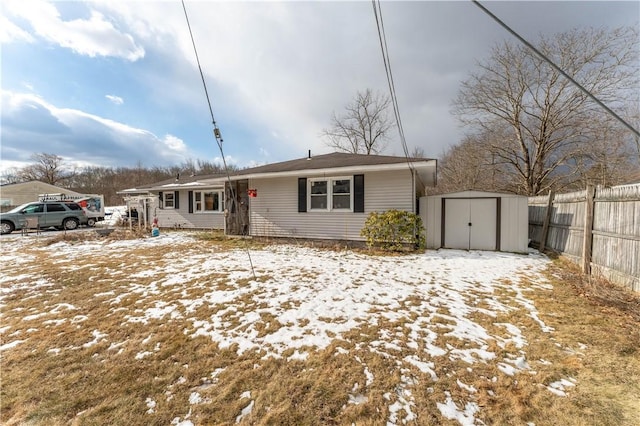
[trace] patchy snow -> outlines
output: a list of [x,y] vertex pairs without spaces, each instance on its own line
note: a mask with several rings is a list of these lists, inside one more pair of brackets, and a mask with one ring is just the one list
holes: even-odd
[[9,343],[4,344],[0,346],[0,352],[6,350],[11,349],[24,342],[26,340],[16,340]]
[[253,409],[254,405],[254,400],[251,400],[248,405],[244,407],[241,411],[241,412],[236,418],[236,424],[241,422],[246,416],[250,415]]
[[94,339],[84,344],[83,345],[84,348],[87,348],[97,344],[98,343],[103,340],[106,340],[107,334],[101,333],[101,332],[97,330],[93,330],[92,333]]
[[473,426],[475,423],[475,414],[479,411],[479,407],[476,403],[470,402],[466,403],[463,408],[459,408],[457,404],[453,400],[449,392],[445,391],[446,399],[444,403],[437,403],[437,406],[442,415],[448,419],[456,420],[463,426]]
[[[527,293],[533,288],[545,290],[550,286],[540,274],[550,261],[533,250],[527,255],[494,252],[445,250],[400,256],[372,256],[351,251],[335,251],[288,245],[277,245],[250,251],[255,277],[248,263],[246,250],[195,251],[183,245],[195,241],[189,233],[166,232],[159,237],[116,241],[105,239],[71,243],[62,241],[41,249],[55,262],[74,271],[76,259],[121,258],[123,250],[135,248],[140,254],[150,247],[171,246],[160,259],[142,258],[133,271],[112,270],[119,283],[112,290],[94,293],[95,301],[110,306],[113,314],[125,309],[124,301],[134,296],[138,302],[127,306],[123,326],[144,326],[152,321],[181,322],[186,336],[206,336],[222,348],[237,347],[238,355],[250,351],[263,352],[265,357],[281,358],[286,351],[290,360],[306,361],[311,351],[326,348],[356,328],[383,323],[401,324],[381,331],[368,349],[397,361],[401,381],[384,395],[389,413],[388,424],[402,424],[418,420],[412,390],[417,386],[428,387],[438,379],[435,367],[440,357],[472,364],[494,360],[502,374],[513,375],[532,370],[526,359],[526,342],[522,325],[500,322],[492,323],[500,333],[487,331],[476,319],[479,315],[491,319],[516,310],[524,311],[544,333],[554,332],[543,320]],[[22,237],[3,245],[2,261],[6,271],[1,278],[0,307],[7,296],[19,291],[33,292],[46,291],[52,284],[25,271],[21,250],[32,238]],[[64,319],[50,317],[64,315],[79,329],[92,314],[70,304],[58,305],[9,314],[33,325],[60,326]],[[458,380],[458,387],[468,393],[468,401],[452,400],[450,393],[438,407],[443,416],[465,425],[474,424],[479,407],[474,401],[476,389]],[[376,379],[360,359],[367,383],[355,386],[348,402],[358,404],[366,401],[366,390]],[[94,337],[82,346],[89,347],[105,341],[111,351],[133,344],[127,341],[110,341],[109,335],[97,330],[85,330]],[[563,379],[546,387],[560,396],[574,382]],[[11,350],[29,337],[21,335],[21,339],[0,345],[0,351]],[[250,400],[235,420],[239,422],[250,414],[255,403]],[[191,425],[190,410],[186,417],[175,417],[171,424]],[[153,353],[140,347],[134,358],[142,360]],[[452,337],[464,344],[438,343],[440,336]],[[189,404],[204,403],[198,392],[189,397]],[[212,275],[224,277],[224,286],[212,285]],[[349,356],[349,350],[337,346],[335,356]],[[208,307],[211,315],[196,317],[201,307]],[[151,414],[155,409],[155,401],[149,398],[146,404]],[[499,355],[491,350],[492,342],[502,349]],[[211,380],[216,381],[221,369],[211,372]],[[142,345],[150,344],[153,335],[148,335]],[[12,330],[3,326],[0,333],[9,334]],[[171,387],[167,392],[167,401],[172,397]],[[242,394],[241,399],[251,399],[249,394]],[[526,276],[533,280],[523,284]]]
[[200,404],[203,400],[201,396],[198,392],[194,392],[192,393],[191,393],[189,398],[189,402],[191,405]]
[[551,383],[546,388],[553,393],[559,396],[566,397],[566,391],[565,393],[566,388],[575,386],[576,379],[572,378],[562,379],[558,381]]
[[148,414],[152,414],[155,412],[156,402],[156,401],[151,398],[147,398],[145,402],[148,409],[146,412]]
[[476,393],[477,391],[477,390],[474,386],[465,384],[459,379],[457,379],[457,383],[459,387],[465,390],[470,393]]

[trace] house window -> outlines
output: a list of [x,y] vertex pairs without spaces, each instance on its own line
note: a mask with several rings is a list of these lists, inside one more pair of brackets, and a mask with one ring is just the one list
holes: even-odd
[[327,180],[321,181],[311,181],[310,202],[310,210],[319,209],[327,210],[328,208],[327,195],[328,197],[328,189]]
[[223,203],[222,191],[193,191],[193,204],[195,213],[220,212],[224,210]]
[[351,209],[351,179],[342,179],[338,180],[332,180],[332,209]]
[[317,179],[310,179],[309,204],[309,210],[339,210],[352,211],[352,187],[353,183],[351,177],[339,177],[341,178]]
[[174,207],[174,200],[175,202],[174,195],[176,195],[172,192],[165,192],[164,194],[163,201],[163,205],[165,209],[173,209]]

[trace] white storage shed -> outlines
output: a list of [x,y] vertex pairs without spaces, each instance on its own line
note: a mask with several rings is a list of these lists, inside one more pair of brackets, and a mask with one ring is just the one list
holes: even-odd
[[528,198],[524,196],[477,191],[464,191],[420,198],[420,212],[426,231],[426,242],[427,248],[435,249],[442,248],[473,250],[490,250],[523,253],[528,252]]

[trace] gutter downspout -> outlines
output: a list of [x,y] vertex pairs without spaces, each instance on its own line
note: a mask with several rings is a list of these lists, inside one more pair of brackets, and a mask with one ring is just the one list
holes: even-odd
[[416,205],[416,175],[417,171],[416,170],[412,170],[412,190],[411,194],[412,206],[412,213],[417,214]]

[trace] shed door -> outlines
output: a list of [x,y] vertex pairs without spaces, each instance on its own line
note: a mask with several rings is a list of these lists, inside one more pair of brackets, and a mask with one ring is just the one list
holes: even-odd
[[496,250],[498,238],[498,203],[496,198],[462,199],[455,199],[443,199],[444,205],[443,246],[447,248],[473,250]]

